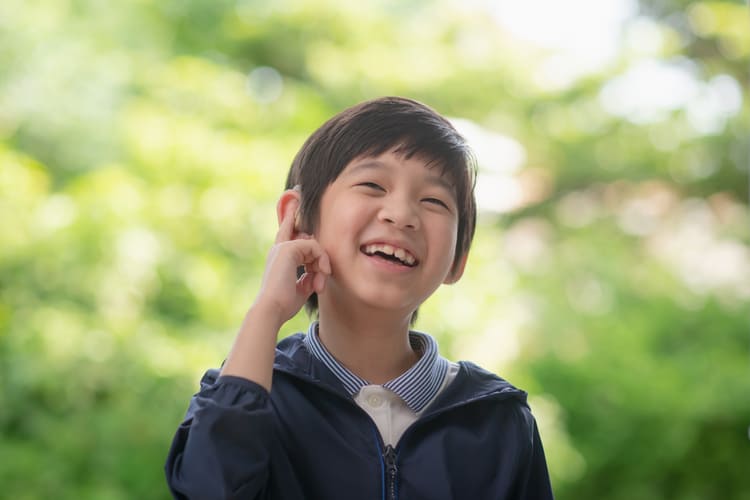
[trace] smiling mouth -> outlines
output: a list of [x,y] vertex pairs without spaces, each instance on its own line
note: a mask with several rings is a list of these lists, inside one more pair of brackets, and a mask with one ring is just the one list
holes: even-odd
[[409,267],[415,267],[417,264],[417,259],[409,252],[404,249],[385,244],[370,244],[362,247],[361,251],[369,256],[376,256],[389,261]]

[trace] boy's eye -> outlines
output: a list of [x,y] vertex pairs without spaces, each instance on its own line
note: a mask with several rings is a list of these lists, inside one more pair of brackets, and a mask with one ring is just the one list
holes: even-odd
[[442,207],[446,209],[450,209],[449,208],[448,204],[441,200],[442,199],[434,198],[424,198],[423,201]]

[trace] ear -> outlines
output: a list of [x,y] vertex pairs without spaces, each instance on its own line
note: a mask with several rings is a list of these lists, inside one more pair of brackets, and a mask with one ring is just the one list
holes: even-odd
[[294,237],[299,230],[299,209],[301,201],[301,194],[298,188],[285,190],[280,197],[277,203],[277,218],[279,226],[287,217],[294,217]]
[[465,253],[456,264],[454,268],[447,276],[443,282],[445,284],[453,284],[457,282],[462,277],[467,262],[468,254],[469,253]]

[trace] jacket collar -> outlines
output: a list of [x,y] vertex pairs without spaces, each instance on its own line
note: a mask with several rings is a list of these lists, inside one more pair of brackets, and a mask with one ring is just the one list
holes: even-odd
[[[470,362],[461,361],[459,371],[453,382],[426,408],[425,412],[430,413],[487,399],[515,398],[526,404],[527,394],[496,375]],[[309,351],[302,333],[297,333],[278,342],[274,370],[322,387],[347,399],[352,399],[335,374],[330,370]]]

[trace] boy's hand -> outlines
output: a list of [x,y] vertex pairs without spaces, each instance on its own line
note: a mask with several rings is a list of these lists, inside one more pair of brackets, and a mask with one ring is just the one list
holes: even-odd
[[[292,318],[300,309],[313,292],[322,293],[327,278],[331,273],[329,258],[318,242],[309,235],[297,232],[295,226],[295,214],[299,205],[297,199],[288,203],[279,228],[274,245],[270,250],[259,295],[256,299],[254,307],[266,308],[267,313],[275,315],[280,324]],[[305,267],[305,274],[297,280],[297,269],[300,265]]]

